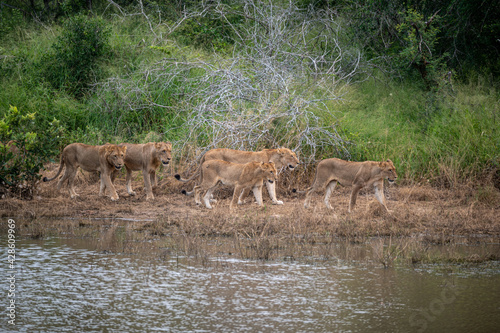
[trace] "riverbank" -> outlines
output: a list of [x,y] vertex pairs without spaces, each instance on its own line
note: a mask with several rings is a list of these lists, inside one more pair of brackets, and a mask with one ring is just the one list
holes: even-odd
[[[163,174],[159,186],[154,190],[155,200],[146,202],[141,175],[134,173],[133,186],[137,196],[129,196],[126,191],[124,174],[117,178],[115,183],[120,199],[116,202],[98,196],[99,181],[96,176],[79,172],[76,188],[80,196],[76,199],[70,199],[65,188],[59,193],[56,188],[56,182],[41,183],[34,200],[29,201],[12,198],[0,200],[0,215],[4,218],[15,218],[23,223],[18,223],[21,234],[35,239],[55,233],[81,234],[80,228],[97,227],[83,236],[102,237],[104,231],[123,227],[127,230],[140,233],[141,237],[133,236],[126,240],[148,240],[170,236],[169,244],[185,252],[196,251],[197,246],[214,247],[207,244],[219,237],[231,239],[232,247],[225,252],[239,252],[241,257],[264,259],[301,256],[316,244],[335,244],[339,242],[355,244],[372,243],[375,238],[384,240],[372,246],[373,253],[381,262],[404,258],[410,261],[436,261],[435,255],[429,255],[428,247],[438,245],[463,246],[487,246],[500,243],[500,193],[493,187],[473,188],[465,185],[454,189],[439,189],[421,185],[398,185],[386,187],[387,205],[392,212],[387,214],[377,202],[371,192],[361,192],[355,209],[351,214],[347,213],[350,189],[338,186],[332,198],[333,211],[326,209],[320,195],[314,196],[312,209],[303,209],[303,195],[293,193],[286,174],[278,189],[278,198],[284,201],[284,205],[272,205],[268,196],[264,192],[264,207],[259,207],[248,198],[246,204],[239,206],[230,215],[229,206],[232,190],[223,188],[216,193],[217,202],[212,210],[197,206],[192,198],[181,194],[182,189],[190,189],[192,184],[182,184],[169,174]],[[500,260],[500,249],[497,245],[494,250],[484,249],[473,255],[447,254],[445,260],[458,261],[473,261]],[[58,165],[51,165],[45,173],[52,174]],[[319,255],[328,256],[324,249]]]

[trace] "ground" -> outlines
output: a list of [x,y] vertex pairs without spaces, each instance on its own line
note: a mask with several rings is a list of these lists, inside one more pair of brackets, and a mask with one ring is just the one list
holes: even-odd
[[[236,207],[233,215],[229,214],[229,203],[232,193],[231,188],[222,188],[216,195],[218,201],[212,210],[196,205],[193,198],[181,194],[182,189],[191,190],[193,183],[184,184],[177,181],[171,172],[161,170],[159,174],[160,182],[158,187],[154,189],[155,199],[147,202],[141,172],[133,172],[133,188],[137,193],[136,197],[128,195],[125,186],[125,176],[124,172],[116,179],[115,183],[120,199],[114,203],[109,197],[99,197],[99,180],[98,176],[79,171],[76,187],[79,198],[71,199],[65,186],[59,193],[56,188],[57,180],[47,183],[40,182],[34,200],[22,200],[14,198],[0,199],[0,214],[4,217],[11,217],[27,219],[48,218],[62,218],[83,219],[106,218],[124,220],[145,221],[167,220],[172,221],[195,221],[208,224],[220,224],[220,220],[230,221],[259,220],[276,219],[298,228],[307,229],[303,232],[334,233],[341,235],[346,233],[406,236],[428,234],[437,235],[487,236],[497,243],[500,238],[500,192],[492,186],[473,189],[466,186],[460,189],[437,189],[423,184],[386,186],[387,206],[393,213],[384,212],[370,191],[361,192],[354,212],[348,215],[347,210],[350,188],[337,187],[331,199],[334,211],[326,209],[320,195],[314,196],[312,208],[307,210],[303,208],[304,195],[293,193],[294,184],[290,183],[288,173],[279,177],[284,180],[278,186],[278,198],[284,201],[284,205],[272,205],[266,192],[264,196],[264,207],[259,207],[249,197],[246,204]],[[58,164],[50,164],[42,174],[53,175],[57,170]],[[304,182],[298,188],[304,188],[308,185]]]

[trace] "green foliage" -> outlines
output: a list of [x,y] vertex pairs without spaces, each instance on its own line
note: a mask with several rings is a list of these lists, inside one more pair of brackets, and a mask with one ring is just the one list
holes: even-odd
[[0,146],[0,158],[3,162],[0,168],[0,194],[4,195],[7,193],[16,194],[26,198],[32,198],[37,182],[41,177],[40,172],[47,161],[57,154],[64,130],[56,119],[47,123],[37,123],[36,113],[32,113],[22,114],[17,107],[11,106],[6,114],[0,121],[0,139],[3,143]]
[[[416,56],[415,60],[408,59],[421,75],[433,70],[432,66],[438,68],[444,65],[464,78],[472,71],[479,71],[484,74],[500,75],[500,45],[497,40],[500,33],[500,24],[497,18],[500,16],[500,3],[496,1],[444,0],[402,0],[398,1],[388,0],[329,0],[325,1],[311,1],[315,8],[332,8],[341,13],[345,25],[352,30],[352,42],[360,47],[370,59],[387,70],[397,70],[402,66],[394,66],[393,57],[399,58],[402,51],[408,58],[412,52]],[[432,49],[432,60],[425,70],[414,65],[425,65],[422,56],[429,55]],[[418,54],[415,48],[421,47]]]
[[2,40],[12,31],[17,27],[24,25],[24,22],[21,11],[18,9],[5,6],[2,4],[0,4],[0,40]]
[[412,67],[417,69],[422,79],[429,85],[438,83],[443,74],[446,69],[444,62],[444,58],[448,57],[447,53],[440,54],[436,52],[436,47],[438,40],[440,16],[436,14],[426,21],[422,14],[413,9],[409,9],[403,15],[403,22],[395,27],[404,41],[401,51],[396,55],[396,60],[402,69]]
[[110,33],[102,19],[96,18],[91,18],[81,15],[66,20],[61,34],[58,38],[56,43],[52,47],[52,52],[42,59],[41,67],[45,68],[44,74],[48,81],[57,89],[64,89],[74,96],[80,97],[89,89],[88,85],[98,80],[101,76],[101,72],[98,65],[98,60],[108,52],[108,38]]
[[89,2],[88,0],[65,0],[61,1],[61,7],[64,13],[68,15],[73,15],[81,12],[85,10],[91,10],[88,6]]
[[[182,45],[191,45],[198,48],[210,51],[224,52],[233,44],[232,31],[223,20],[207,17],[197,17],[186,21],[173,35]],[[238,24],[239,19],[237,17],[231,16],[231,24]]]

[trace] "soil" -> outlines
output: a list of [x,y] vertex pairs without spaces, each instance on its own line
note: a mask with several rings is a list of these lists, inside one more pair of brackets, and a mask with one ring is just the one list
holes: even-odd
[[[87,220],[100,219],[108,219],[140,221],[194,221],[217,224],[219,220],[244,221],[251,219],[279,219],[293,226],[301,221],[305,228],[313,228],[317,232],[327,232],[346,233],[344,225],[363,233],[375,233],[383,235],[416,235],[425,233],[459,235],[488,235],[489,241],[500,242],[500,192],[493,186],[484,186],[475,188],[465,185],[457,189],[437,189],[423,184],[386,186],[387,207],[393,212],[387,213],[383,211],[371,192],[361,191],[355,210],[350,214],[346,213],[350,189],[338,185],[331,199],[334,211],[328,210],[322,200],[322,195],[314,195],[311,209],[303,209],[304,195],[291,192],[295,187],[288,174],[283,176],[283,180],[278,185],[278,199],[284,201],[284,205],[272,205],[264,188],[264,206],[260,207],[247,197],[247,204],[236,207],[233,214],[229,215],[229,204],[232,194],[232,189],[222,187],[216,194],[217,202],[211,210],[196,205],[193,198],[182,194],[181,190],[192,190],[193,183],[184,184],[176,180],[170,172],[159,171],[159,185],[154,190],[155,199],[147,202],[141,172],[134,172],[132,186],[138,195],[131,196],[126,192],[124,172],[115,181],[115,186],[120,197],[115,203],[108,197],[99,197],[99,179],[97,175],[79,171],[76,184],[76,190],[79,195],[76,199],[70,199],[66,186],[59,192],[57,188],[57,181],[39,184],[34,200],[22,200],[15,198],[5,198],[0,200],[0,213],[2,217],[25,219],[54,218],[66,218]],[[44,176],[53,175],[57,170],[59,164],[50,164],[43,173]],[[304,188],[308,184],[301,184],[298,188]],[[323,230],[316,228],[323,225]]]

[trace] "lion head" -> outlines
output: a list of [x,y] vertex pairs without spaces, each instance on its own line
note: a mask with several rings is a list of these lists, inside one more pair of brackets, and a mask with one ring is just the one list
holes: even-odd
[[265,176],[265,179],[270,183],[274,183],[276,180],[277,182],[277,171],[274,163],[272,162],[264,163],[266,162],[261,162],[260,169],[264,172]]
[[112,165],[116,170],[120,170],[124,165],[125,156],[127,148],[126,146],[110,145],[106,145],[105,148],[105,155],[106,159],[110,165]]
[[156,142],[155,145],[156,152],[157,156],[160,160],[163,165],[166,166],[168,165],[171,159],[171,155],[172,145],[170,142]]
[[393,182],[398,178],[395,167],[393,163],[389,158],[387,161],[379,163],[379,166],[382,170],[381,174],[382,172],[383,177],[389,181],[391,183]]
[[276,150],[279,155],[279,161],[282,165],[287,167],[291,169],[292,170],[300,163],[298,158],[297,157],[296,153],[291,150],[287,148],[280,148]]

